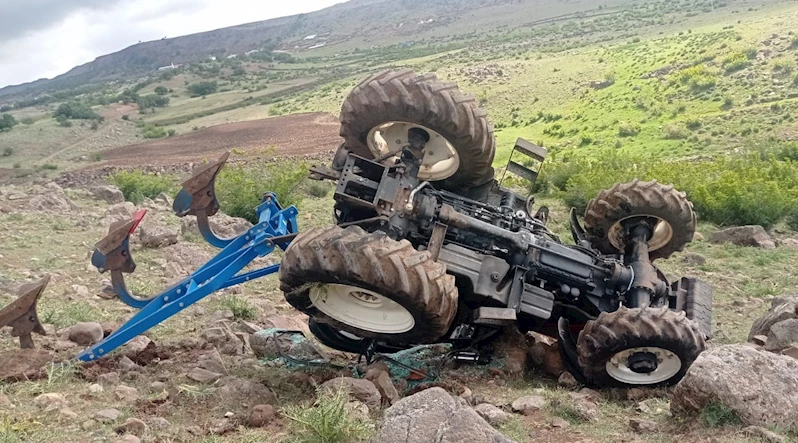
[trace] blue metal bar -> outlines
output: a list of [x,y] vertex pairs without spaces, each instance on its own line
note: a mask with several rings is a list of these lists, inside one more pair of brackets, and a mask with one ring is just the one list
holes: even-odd
[[265,276],[279,271],[280,265],[279,263],[243,274],[235,276],[226,282],[220,289],[222,289],[239,284],[247,282],[251,280]]

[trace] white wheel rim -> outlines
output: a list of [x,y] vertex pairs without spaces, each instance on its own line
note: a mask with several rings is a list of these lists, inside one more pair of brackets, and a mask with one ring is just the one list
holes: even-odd
[[625,221],[633,218],[644,217],[657,219],[651,239],[647,242],[648,246],[649,252],[659,249],[667,245],[673,237],[673,228],[668,222],[659,217],[651,215],[636,215],[621,219],[612,225],[608,233],[608,237],[611,244],[620,251],[625,251],[625,239],[626,237],[622,223]]
[[335,320],[362,330],[376,333],[397,334],[409,331],[415,326],[415,320],[409,311],[399,304],[392,300],[375,292],[354,286],[339,284],[323,284],[311,288],[309,295],[311,303],[322,312]]
[[458,170],[460,164],[459,155],[451,143],[437,132],[419,124],[397,121],[391,121],[372,128],[367,137],[367,145],[374,158],[399,150],[408,143],[408,129],[418,128],[427,132],[431,136],[424,149],[424,157],[418,173],[418,179],[431,181],[442,180],[451,176]]
[[[665,349],[654,347],[639,347],[624,350],[615,354],[606,364],[607,373],[614,379],[627,384],[642,385],[654,384],[666,381],[678,373],[682,367],[682,363],[679,357],[674,353]],[[628,365],[628,358],[634,353],[645,352],[654,354],[657,358],[657,368],[648,373],[639,373],[632,370]]]

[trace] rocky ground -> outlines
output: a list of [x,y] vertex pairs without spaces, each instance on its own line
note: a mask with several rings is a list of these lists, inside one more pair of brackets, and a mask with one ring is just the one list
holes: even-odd
[[[285,303],[274,276],[214,294],[140,336],[114,354],[91,364],[68,363],[78,352],[119,327],[136,311],[113,298],[108,280],[89,264],[90,252],[112,222],[127,218],[137,208],[112,187],[82,185],[64,189],[52,182],[0,187],[0,300],[4,305],[14,299],[18,285],[52,276],[37,311],[48,335],[34,335],[37,351],[21,351],[6,330],[0,338],[0,372],[25,375],[6,379],[0,390],[0,441],[194,442],[323,441],[307,434],[302,422],[324,414],[326,392],[343,393],[345,404],[332,415],[349,417],[360,431],[354,441],[395,442],[544,442],[797,441],[798,418],[798,297],[785,295],[797,284],[790,272],[798,256],[793,232],[767,232],[755,226],[725,231],[702,225],[703,238],[662,266],[668,276],[689,273],[709,280],[715,288],[714,345],[698,359],[684,381],[674,388],[594,390],[581,386],[564,369],[552,337],[508,331],[496,348],[496,358],[489,366],[456,365],[440,360],[446,350],[433,347],[400,359],[426,371],[427,379],[385,362],[356,367],[356,356],[329,350],[311,340],[305,317]],[[215,251],[201,240],[192,221],[173,217],[168,195],[139,204],[150,211],[132,240],[132,254],[139,267],[127,284],[140,296],[152,295],[207,261]],[[306,198],[299,209],[301,228],[327,223],[332,205],[332,198]],[[223,235],[232,235],[249,226],[244,220],[217,215],[213,228]],[[565,210],[552,201],[554,230],[565,232]],[[282,352],[327,364],[309,366],[286,360]],[[273,335],[278,329],[303,330],[309,339]],[[258,260],[259,267],[280,260],[277,254]],[[44,369],[24,368],[45,362]]]

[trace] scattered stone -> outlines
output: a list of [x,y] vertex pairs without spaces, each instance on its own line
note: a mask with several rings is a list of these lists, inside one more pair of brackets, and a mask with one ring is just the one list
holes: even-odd
[[146,432],[147,426],[142,420],[135,418],[129,418],[123,423],[115,428],[115,432],[119,434],[132,434],[137,436],[141,436]]
[[115,392],[116,397],[120,400],[131,402],[135,402],[138,398],[138,393],[137,389],[129,386],[124,385],[120,385],[116,387]]
[[156,392],[160,392],[164,391],[168,389],[168,384],[164,382],[159,381],[155,381],[151,383],[150,383],[149,387],[151,391]]
[[143,369],[124,354],[117,362],[117,368],[123,373],[137,371]]
[[558,385],[568,389],[572,389],[579,388],[580,384],[571,373],[567,371],[563,371],[558,380]]
[[798,319],[788,319],[775,324],[770,328],[770,332],[764,345],[765,350],[773,352],[778,352],[791,346],[792,342],[798,342]]
[[96,425],[96,421],[92,419],[89,419],[81,423],[81,429],[85,430],[85,431],[89,430],[95,426]]
[[533,365],[558,378],[565,369],[560,353],[557,339],[535,332],[529,332],[527,335],[527,340],[531,341],[528,356]]
[[583,399],[594,403],[598,402],[601,398],[601,394],[593,389],[587,388],[581,388],[577,393],[572,392],[568,394],[571,398],[575,400],[579,400]]
[[63,420],[67,420],[71,421],[77,418],[78,414],[68,408],[63,408],[58,411],[58,415],[59,419]]
[[474,411],[475,411],[492,426],[499,426],[511,419],[513,415],[489,403],[483,403],[474,407]]
[[599,413],[598,406],[594,403],[585,398],[576,398],[572,397],[572,410],[580,419],[586,422],[594,422],[599,420]]
[[703,255],[695,253],[690,252],[682,254],[681,261],[686,264],[693,266],[700,266],[706,264],[706,259]]
[[221,387],[219,390],[219,395],[222,401],[228,405],[243,406],[250,406],[258,404],[274,404],[276,401],[276,396],[268,387],[256,381],[231,377],[226,377],[217,382]]
[[46,192],[46,193],[35,196],[28,201],[28,208],[33,211],[36,211],[52,213],[67,213],[75,209],[77,207],[61,192]]
[[153,202],[159,205],[166,206],[167,208],[171,208],[173,204],[173,201],[171,197],[165,193],[162,192],[157,195],[153,200]]
[[777,298],[772,301],[770,310],[754,322],[748,337],[749,341],[759,335],[767,337],[772,326],[780,322],[791,319],[798,319],[798,293]]
[[780,435],[774,432],[762,427],[758,426],[749,426],[742,430],[743,434],[760,439],[767,443],[786,443],[787,441],[786,437]]
[[660,425],[656,422],[649,420],[638,418],[631,418],[629,421],[629,427],[634,431],[641,434],[646,434],[657,433],[660,429]]
[[103,339],[103,328],[99,323],[93,322],[78,322],[69,329],[69,340],[83,346],[89,346],[99,342]]
[[170,423],[165,419],[161,417],[155,416],[148,419],[150,427],[155,430],[160,430],[167,429],[171,427],[171,423]]
[[221,310],[214,312],[211,316],[211,323],[216,323],[220,321],[224,321],[231,322],[235,319],[235,315],[232,311],[228,310]]
[[203,369],[221,374],[226,374],[227,370],[218,349],[213,348],[210,352],[200,355],[198,359],[198,366]]
[[16,407],[5,394],[1,393],[0,394],[0,411],[7,411],[15,409]]
[[215,347],[222,353],[228,355],[238,355],[243,353],[243,344],[229,328],[225,326],[217,326],[206,329],[203,333],[203,337],[206,342]]
[[53,360],[53,354],[47,351],[36,349],[11,349],[0,353],[0,380],[7,381],[13,381],[26,380],[34,378],[38,375],[43,374],[45,365]]
[[212,382],[222,377],[222,374],[217,373],[201,368],[197,367],[188,372],[187,377],[192,380],[201,383],[207,383]]
[[308,317],[304,314],[296,314],[291,316],[285,315],[275,315],[268,317],[263,321],[264,329],[270,329],[272,328],[288,330],[298,330],[303,332],[305,336],[311,336],[308,324]]
[[89,288],[83,285],[72,285],[71,288],[73,293],[79,297],[88,297],[89,295]]
[[[220,212],[209,219],[209,223],[214,233],[223,238],[236,237],[245,232],[253,226],[250,222],[242,218],[234,218]],[[181,233],[184,235],[189,234],[200,235],[199,229],[197,224],[196,217],[192,216],[185,216],[181,224]]]
[[124,202],[118,203],[111,206],[106,210],[106,216],[112,216],[130,218],[136,212],[136,208],[134,204],[130,202]]
[[152,342],[151,338],[141,335],[135,337],[123,346],[122,350],[127,356],[134,357],[145,350]]
[[535,395],[527,395],[514,400],[511,405],[513,411],[526,415],[530,415],[540,410],[548,405],[546,399],[541,396]]
[[239,332],[242,332],[250,334],[254,334],[259,331],[263,329],[259,326],[253,323],[241,320],[237,324],[237,328]]
[[693,241],[696,242],[701,242],[705,241],[705,239],[704,235],[699,232],[695,232],[693,237]]
[[46,410],[50,410],[58,408],[66,404],[66,399],[64,395],[59,393],[44,393],[34,398],[34,404],[38,407]]
[[462,391],[459,395],[459,397],[464,399],[467,403],[472,404],[477,404],[473,402],[473,397],[474,397],[472,392],[471,389],[466,386],[464,386]]
[[122,437],[114,441],[116,442],[113,443],[141,443],[141,440],[136,436],[131,434],[127,434]]
[[443,443],[465,442],[474,443],[509,443],[514,442],[494,429],[460,398],[450,396],[445,390],[439,387],[434,387],[400,400],[385,411],[384,420],[378,436],[374,441],[381,443],[427,443],[433,441]]
[[375,384],[367,380],[348,377],[338,377],[327,381],[320,386],[320,389],[325,389],[336,390],[341,389],[349,393],[350,398],[360,401],[365,404],[372,411],[380,409],[381,403],[381,395]]
[[104,409],[99,411],[94,414],[93,418],[98,421],[103,423],[107,423],[112,422],[118,419],[120,415],[120,411],[116,409],[110,408],[108,409]]
[[745,345],[725,345],[703,352],[693,364],[683,379],[675,388],[670,405],[671,411],[675,414],[686,416],[696,416],[707,404],[720,403],[733,410],[744,423],[751,425],[790,428],[798,428],[798,361],[789,357],[761,351]]
[[570,424],[564,419],[559,417],[555,417],[551,420],[550,424],[552,428],[556,428],[563,429],[567,428]]
[[372,382],[376,387],[381,395],[382,399],[391,405],[398,401],[400,397],[391,379],[390,375],[386,372],[382,371],[377,378],[375,378]]
[[276,409],[271,405],[265,404],[261,404],[253,407],[249,415],[247,422],[247,426],[254,428],[264,427],[273,421],[276,416]]
[[788,356],[794,358],[794,359],[798,359],[798,344],[793,344],[793,345],[786,349],[782,350],[782,355]]
[[118,372],[110,372],[102,374],[97,376],[97,381],[102,384],[107,385],[115,385],[120,382],[120,378]]
[[763,227],[758,225],[748,225],[746,226],[731,227],[717,231],[711,234],[709,241],[716,244],[730,243],[740,246],[747,246],[768,249],[775,249],[775,244],[773,240]]
[[227,419],[223,419],[216,422],[210,429],[210,433],[214,435],[224,435],[234,431],[235,429],[235,424],[231,420]]
[[159,225],[146,223],[141,225],[137,231],[142,246],[155,249],[164,247],[176,244],[178,240],[178,231]]
[[113,186],[98,186],[91,189],[90,191],[94,197],[105,202],[105,203],[112,204],[120,203],[124,202],[124,196],[121,190]]
[[780,245],[786,247],[793,249],[798,249],[798,239],[791,238],[787,238],[782,240]]
[[758,346],[765,346],[765,345],[767,341],[767,336],[763,335],[757,335],[752,337],[751,342],[752,343]]
[[103,385],[96,383],[89,385],[88,389],[90,393],[95,394],[102,393],[104,390]]
[[645,389],[639,388],[629,388],[626,393],[626,399],[632,401],[639,401],[645,399],[649,397],[649,391]]

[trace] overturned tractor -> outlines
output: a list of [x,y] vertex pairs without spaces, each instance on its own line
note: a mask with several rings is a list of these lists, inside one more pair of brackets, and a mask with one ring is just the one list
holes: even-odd
[[[695,214],[685,194],[655,181],[618,184],[591,199],[581,224],[574,210],[570,213],[572,244],[568,244],[547,228],[548,208],[535,208],[535,199],[502,186],[494,176],[495,137],[485,111],[453,84],[441,82],[431,75],[386,71],[364,80],[346,98],[341,113],[342,144],[329,167],[312,168],[311,178],[336,182],[333,225],[298,232],[296,207],[283,208],[274,193],[266,193],[257,211],[260,222],[237,238],[221,239],[210,229],[209,220],[220,208],[214,192],[215,178],[228,156],[197,170],[185,183],[173,206],[177,216],[196,215],[202,237],[222,251],[185,280],[147,300],[128,293],[122,276],[135,270],[128,241],[144,213],[117,224],[98,245],[91,262],[102,272],[109,271],[119,299],[142,310],[118,330],[77,357],[86,362],[100,358],[160,322],[215,291],[279,271],[280,284],[288,303],[308,314],[311,332],[327,346],[372,358],[378,353],[425,343],[450,342],[456,359],[480,362],[489,359],[490,343],[506,326],[556,333],[567,368],[581,381],[598,386],[672,384],[681,379],[710,337],[711,288],[700,280],[685,277],[671,283],[653,263],[683,249],[695,232]],[[534,182],[546,155],[546,149],[519,139],[505,171]],[[35,300],[42,291],[32,287],[7,317],[22,338],[37,330],[35,321],[17,320],[24,317],[35,318]],[[241,273],[252,260],[278,249],[286,251],[281,264]]]

